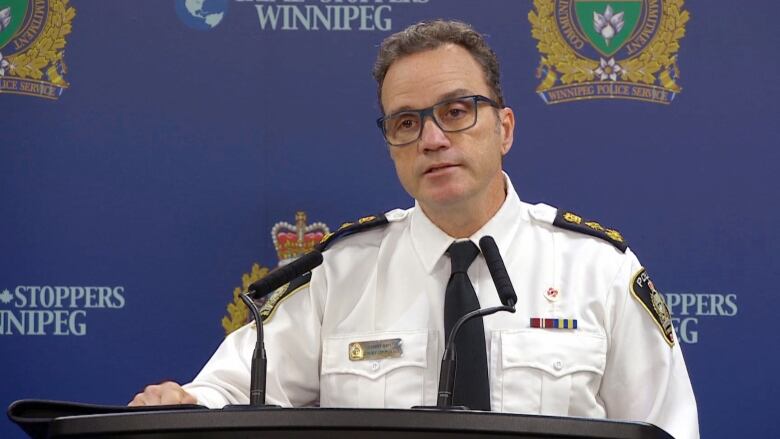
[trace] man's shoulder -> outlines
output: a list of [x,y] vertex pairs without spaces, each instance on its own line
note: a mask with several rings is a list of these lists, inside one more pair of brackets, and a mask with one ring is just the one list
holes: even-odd
[[406,226],[411,209],[395,209],[388,212],[364,216],[354,221],[345,222],[335,231],[325,236],[317,247],[318,251],[333,251],[347,247],[364,246],[380,246],[382,242],[389,234]]
[[533,221],[544,225],[552,230],[561,232],[572,239],[589,241],[586,237],[595,238],[590,241],[597,243],[609,244],[623,254],[628,249],[628,245],[622,234],[616,229],[591,218],[583,216],[570,210],[558,208],[542,203],[528,206],[528,211]]

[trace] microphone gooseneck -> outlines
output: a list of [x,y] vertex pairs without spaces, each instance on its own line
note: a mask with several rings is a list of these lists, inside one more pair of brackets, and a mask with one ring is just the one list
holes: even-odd
[[463,324],[473,318],[490,315],[502,311],[506,311],[512,313],[516,311],[514,306],[499,306],[488,308],[475,310],[464,315],[459,319],[453,327],[449,335],[449,339],[446,345],[441,365],[438,395],[437,402],[437,408],[444,409],[453,407],[453,392],[455,381],[455,372],[457,360],[456,348],[454,340]]
[[457,360],[455,340],[460,329],[468,320],[493,314],[497,312],[504,311],[512,313],[516,312],[515,305],[517,301],[517,297],[497,246],[493,238],[485,235],[480,241],[480,247],[503,306],[475,310],[464,315],[457,321],[450,332],[442,360],[440,372],[437,405],[438,409],[453,408],[453,391],[455,383],[455,372]]
[[264,341],[263,322],[256,304],[250,296],[254,295],[260,298],[279,288],[320,265],[323,261],[323,255],[315,250],[306,254],[284,266],[278,268],[250,286],[246,291],[240,294],[242,300],[251,312],[256,323],[257,339],[252,358],[250,389],[250,406],[265,406],[265,402],[267,367],[267,359]]
[[262,320],[258,308],[247,292],[240,293],[240,297],[252,314],[256,323],[257,337],[256,345],[252,357],[250,379],[250,406],[261,406],[265,405],[265,378],[267,374],[267,360],[266,351],[264,345],[264,337]]

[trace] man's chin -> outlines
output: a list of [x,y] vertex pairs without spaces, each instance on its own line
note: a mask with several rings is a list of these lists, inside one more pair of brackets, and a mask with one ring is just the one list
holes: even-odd
[[466,198],[465,191],[459,188],[455,189],[436,188],[436,189],[429,191],[423,191],[417,199],[417,200],[423,207],[438,210],[443,210],[462,206]]

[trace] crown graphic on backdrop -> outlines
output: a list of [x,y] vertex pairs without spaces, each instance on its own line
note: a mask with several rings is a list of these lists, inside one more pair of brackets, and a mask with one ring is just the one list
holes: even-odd
[[534,0],[534,9],[528,16],[541,58],[536,75],[541,81],[536,91],[547,104],[589,99],[630,99],[656,103],[669,104],[682,89],[677,82],[680,75],[677,59],[679,40],[685,35],[685,25],[689,19],[689,12],[682,10],[684,0]]
[[64,78],[67,68],[64,59],[64,50],[66,43],[66,36],[72,31],[71,23],[75,15],[75,9],[68,6],[68,0],[0,0],[0,93],[9,93],[57,99],[69,85]]
[[272,227],[271,232],[274,246],[276,250],[279,261],[279,265],[283,265],[304,254],[310,251],[329,233],[329,229],[327,225],[320,222],[316,222],[309,225],[306,224],[307,217],[305,212],[300,211],[296,213],[296,225],[285,222],[278,222]]
[[[295,216],[295,225],[285,222],[277,222],[271,229],[271,235],[278,259],[277,266],[284,265],[312,250],[330,231],[326,223],[316,222],[308,225],[306,212],[298,211]],[[270,269],[254,263],[250,272],[242,275],[242,286],[234,289],[232,302],[227,305],[228,315],[222,318],[222,325],[227,335],[247,323],[249,316],[249,311],[239,296],[244,291],[253,283],[261,279],[267,275]],[[258,300],[258,305],[262,306],[265,298]]]

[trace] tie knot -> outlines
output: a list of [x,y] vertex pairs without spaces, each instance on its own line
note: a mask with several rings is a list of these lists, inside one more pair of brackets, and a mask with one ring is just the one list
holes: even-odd
[[459,242],[455,242],[448,247],[447,251],[451,260],[452,273],[466,273],[468,268],[479,253],[478,247],[472,241],[461,241]]

